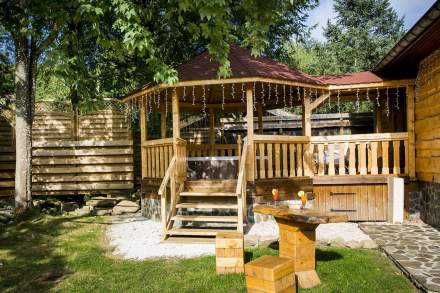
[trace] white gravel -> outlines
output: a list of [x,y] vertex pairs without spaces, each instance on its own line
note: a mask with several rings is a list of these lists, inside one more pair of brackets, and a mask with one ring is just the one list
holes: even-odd
[[[107,229],[107,236],[113,249],[113,254],[128,259],[143,259],[164,257],[192,258],[207,255],[215,255],[215,244],[189,244],[161,243],[162,227],[160,222],[150,220],[145,218],[140,215],[114,216],[112,225]],[[368,235],[361,231],[356,223],[336,223],[318,225],[316,237],[318,242],[329,243],[337,243],[342,244],[352,242],[361,242],[367,240],[371,240]],[[245,238],[271,239],[278,240],[278,226],[274,220],[262,221],[251,226],[246,234]]]
[[191,258],[206,255],[211,255],[215,254],[215,244],[187,244],[161,243],[162,227],[160,222],[149,220],[139,215],[131,216],[121,216],[113,218],[113,223],[107,231],[107,236],[113,249],[113,254],[128,259],[141,259],[166,257]]
[[[332,223],[328,224],[323,224],[319,225],[316,231],[316,237],[318,242],[340,242],[342,243],[350,241],[355,241],[372,240],[369,236],[360,230],[357,223]],[[251,226],[247,234],[250,236],[271,237],[277,238],[278,236],[279,230],[275,220],[268,220],[263,222],[257,223]]]

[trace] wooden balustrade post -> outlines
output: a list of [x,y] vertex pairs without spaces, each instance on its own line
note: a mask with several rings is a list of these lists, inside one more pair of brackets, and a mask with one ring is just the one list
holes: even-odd
[[254,114],[253,93],[253,87],[251,83],[248,83],[246,87],[247,113],[247,133],[248,151],[247,155],[248,157],[246,162],[248,167],[247,176],[248,181],[254,181],[255,177],[255,160],[254,155],[255,157],[254,147],[255,149],[254,142],[254,118],[253,112]]
[[210,127],[210,155],[212,156],[216,156],[214,147],[215,143],[215,113],[213,108],[209,108]]
[[165,110],[162,110],[161,113],[161,138],[166,138],[167,136],[167,114]]
[[147,141],[148,137],[147,131],[148,129],[147,121],[146,116],[147,111],[146,110],[146,102],[142,97],[140,108],[140,120],[141,142],[141,167],[142,179],[146,177],[147,177],[147,150],[144,146]]
[[261,102],[257,104],[258,120],[258,132],[259,134],[263,134],[263,108]]
[[[237,142],[237,148],[238,162],[238,166],[240,166],[242,150],[242,143],[243,143],[242,139],[240,135],[238,135]],[[239,170],[238,171],[239,173]]]
[[405,162],[408,162],[408,166],[405,166],[405,170],[407,168],[409,176],[411,180],[415,180],[416,178],[415,142],[415,104],[414,106],[415,100],[415,95],[414,86],[408,86],[406,94],[407,100],[406,106],[407,108],[407,121],[408,143],[408,147],[405,151],[405,157],[408,158]]

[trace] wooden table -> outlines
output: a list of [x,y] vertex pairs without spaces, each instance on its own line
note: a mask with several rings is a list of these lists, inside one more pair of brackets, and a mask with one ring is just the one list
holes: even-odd
[[343,215],[335,213],[324,213],[320,211],[309,209],[289,209],[288,206],[280,206],[261,205],[254,207],[254,212],[274,216],[279,228],[279,253],[280,257],[287,257],[295,260],[295,270],[299,288],[310,288],[320,284],[320,280],[316,272],[315,248],[316,230],[319,224],[343,222],[349,221],[347,215]]

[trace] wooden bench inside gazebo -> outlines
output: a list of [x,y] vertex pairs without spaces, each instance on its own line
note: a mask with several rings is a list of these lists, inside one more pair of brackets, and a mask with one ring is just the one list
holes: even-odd
[[[140,110],[143,189],[147,190],[152,182],[160,181],[161,210],[164,236],[214,236],[217,231],[234,230],[243,231],[243,224],[247,219],[248,204],[267,200],[270,196],[270,190],[275,187],[280,189],[281,199],[292,199],[299,189],[314,192],[316,209],[347,214],[351,221],[386,221],[388,211],[388,196],[386,183],[389,176],[400,176],[410,179],[415,177],[414,122],[414,80],[385,80],[370,72],[355,73],[339,76],[313,77],[264,57],[252,57],[249,51],[236,45],[231,45],[229,56],[233,75],[225,79],[217,79],[218,65],[211,58],[208,52],[200,54],[189,62],[178,67],[179,82],[173,85],[161,84],[150,84],[123,99]],[[375,133],[351,135],[317,136],[312,135],[311,112],[330,103],[338,105],[345,101],[354,101],[357,106],[363,101],[371,101],[375,110]],[[302,136],[264,135],[262,115],[265,110],[296,107],[302,106]],[[216,113],[240,113],[247,120],[247,136],[237,139],[236,144],[217,144],[214,128]],[[209,116],[211,124],[209,144],[191,144],[180,137],[182,113],[198,113]],[[161,112],[161,139],[148,140],[148,123],[152,112]],[[172,133],[167,133],[167,118],[169,112],[172,117]],[[254,116],[259,117],[254,125]]]

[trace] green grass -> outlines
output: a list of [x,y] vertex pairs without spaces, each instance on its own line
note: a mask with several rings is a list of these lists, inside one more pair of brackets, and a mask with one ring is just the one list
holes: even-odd
[[[216,276],[215,271],[215,257],[207,257],[185,260],[178,259],[139,261],[120,260],[110,256],[104,236],[104,230],[108,223],[106,218],[44,217],[37,221],[27,222],[5,228],[0,226],[0,292],[45,292],[50,291],[73,292],[245,292],[245,282],[243,274]],[[317,250],[318,270],[323,285],[309,290],[299,290],[303,292],[415,292],[410,282],[396,270],[388,260],[376,251],[341,249],[330,248]],[[268,254],[277,255],[277,250],[269,248],[260,248],[247,251],[247,255],[254,259],[262,255]]]

